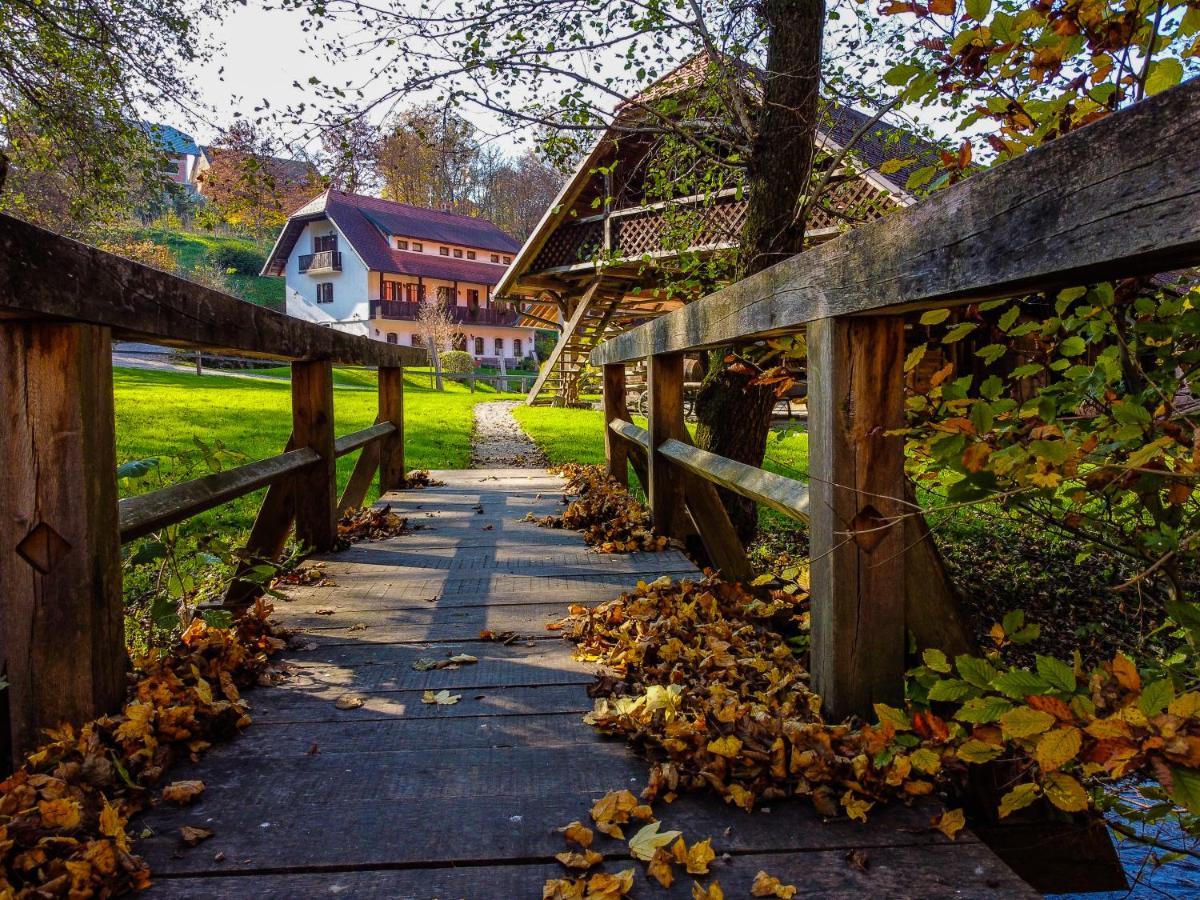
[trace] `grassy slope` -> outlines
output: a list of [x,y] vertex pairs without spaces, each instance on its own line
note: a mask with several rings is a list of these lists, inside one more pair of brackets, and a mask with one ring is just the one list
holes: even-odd
[[[156,372],[117,368],[114,373],[118,462],[155,456],[196,455],[195,436],[211,446],[220,441],[227,449],[243,454],[250,461],[281,453],[291,431],[290,390],[288,383],[221,376]],[[462,468],[468,464],[475,403],[497,396],[482,390],[472,396],[463,386],[450,385],[444,393],[430,392],[419,377],[409,379],[405,399],[406,461],[409,468]],[[362,383],[374,384],[374,374],[346,369],[335,388],[335,412],[338,435],[370,426],[376,415],[375,392],[363,389]],[[237,529],[249,527],[257,502],[257,494],[199,517],[187,528],[200,531],[218,522]],[[358,454],[351,454],[338,461],[339,488],[343,487]],[[177,466],[167,479],[187,477],[183,466]],[[359,383],[345,384],[346,377]]]
[[[155,228],[136,231],[137,236],[170,248],[175,254],[181,267],[191,270],[212,262],[217,251],[227,247],[252,251],[265,257],[270,249],[269,243],[246,238],[173,231]],[[241,297],[257,305],[282,310],[284,301],[284,279],[242,275],[229,275],[230,283]]]

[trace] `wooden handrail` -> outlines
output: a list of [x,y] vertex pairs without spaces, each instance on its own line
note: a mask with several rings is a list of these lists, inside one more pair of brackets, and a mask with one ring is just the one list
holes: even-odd
[[127,260],[11,217],[0,214],[0,312],[73,321],[111,328],[115,339],[143,341],[171,346],[230,351],[251,357],[288,360],[326,359],[344,365],[389,366],[421,365],[426,359],[423,350],[366,339],[255,305],[139,263]]
[[364,446],[396,432],[396,425],[390,422],[382,422],[364,429],[351,433],[335,440],[335,455],[340,458]]
[[640,446],[643,450],[650,451],[650,440],[648,431],[625,420],[615,419],[609,423],[611,431],[633,444]]
[[1200,80],[1193,80],[1067,135],[1044,147],[936,193],[925,201],[858,228],[601,344],[590,354],[593,364],[631,362],[651,355],[735,343],[796,330],[823,318],[944,306],[1163,271],[1200,263]]
[[744,464],[670,438],[658,447],[657,451],[686,470],[716,485],[770,507],[792,518],[807,522],[809,517],[809,489],[802,482]]
[[319,455],[313,449],[303,448],[122,500],[119,504],[119,529],[121,543],[126,543],[170,525],[183,521],[200,513],[274,483],[286,476],[304,469],[319,461]]

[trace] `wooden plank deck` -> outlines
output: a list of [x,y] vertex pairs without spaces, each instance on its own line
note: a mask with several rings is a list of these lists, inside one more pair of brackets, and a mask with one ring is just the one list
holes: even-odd
[[[328,557],[326,570],[337,586],[290,588],[290,602],[276,604],[279,621],[304,633],[283,659],[291,674],[279,685],[249,693],[255,725],[170,777],[203,779],[208,787],[199,803],[184,809],[160,807],[142,818],[153,834],[140,844],[154,872],[153,896],[189,898],[242,897],[537,898],[546,879],[564,874],[552,855],[567,848],[555,828],[587,816],[593,800],[614,789],[641,790],[648,766],[619,741],[605,739],[581,722],[593,670],[571,658],[570,646],[544,627],[564,614],[566,603],[606,601],[641,578],[696,571],[679,552],[609,556],[589,552],[578,535],[518,521],[529,511],[541,516],[561,508],[561,480],[538,469],[438,472],[446,486],[387,495],[387,501],[423,530]],[[927,828],[930,811],[899,807],[875,811],[866,827],[842,820],[825,823],[805,804],[794,801],[749,815],[709,797],[689,796],[655,808],[665,827],[682,830],[689,842],[710,837],[719,857],[711,869],[730,898],[747,896],[755,873],[762,868],[801,889],[798,896],[1015,897],[1034,894],[985,847],[967,835],[952,844]],[[681,871],[669,892],[637,875],[636,897],[690,897],[692,878]],[[414,671],[413,662],[459,652],[475,654],[480,663],[455,670]],[[609,872],[631,866],[626,847],[597,836]],[[186,824],[210,827],[216,835],[193,849],[181,845],[177,830]],[[422,690],[444,688],[463,697],[455,706],[421,704]],[[511,646],[478,640],[483,628],[520,634]],[[349,692],[363,697],[362,708],[339,710],[334,701]],[[846,860],[851,849],[867,853],[865,872]]]

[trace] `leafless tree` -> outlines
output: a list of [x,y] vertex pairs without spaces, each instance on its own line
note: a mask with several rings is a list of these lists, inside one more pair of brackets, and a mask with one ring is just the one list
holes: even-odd
[[440,355],[443,351],[451,349],[464,336],[460,327],[454,319],[449,308],[437,301],[422,301],[418,309],[417,326],[424,343],[435,375],[435,386],[438,391],[444,390],[441,366]]

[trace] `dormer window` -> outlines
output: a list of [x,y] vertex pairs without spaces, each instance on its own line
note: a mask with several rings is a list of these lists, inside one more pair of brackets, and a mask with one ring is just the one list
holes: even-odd
[[511,260],[512,261],[510,256],[504,256],[503,259],[503,263],[506,265],[511,264]]
[[440,246],[439,251],[440,255],[445,256],[450,256],[450,249],[445,246]]
[[412,242],[411,248],[413,252],[423,252],[423,244],[419,242]]
[[467,250],[466,253],[466,258],[469,260],[476,260],[476,251]]
[[498,254],[491,254],[490,261],[495,264],[500,262],[500,258]]
[[396,249],[403,250],[409,250],[409,241],[401,239],[396,239]]
[[463,258],[463,251],[460,249],[455,249],[453,252],[454,257],[459,259]]

